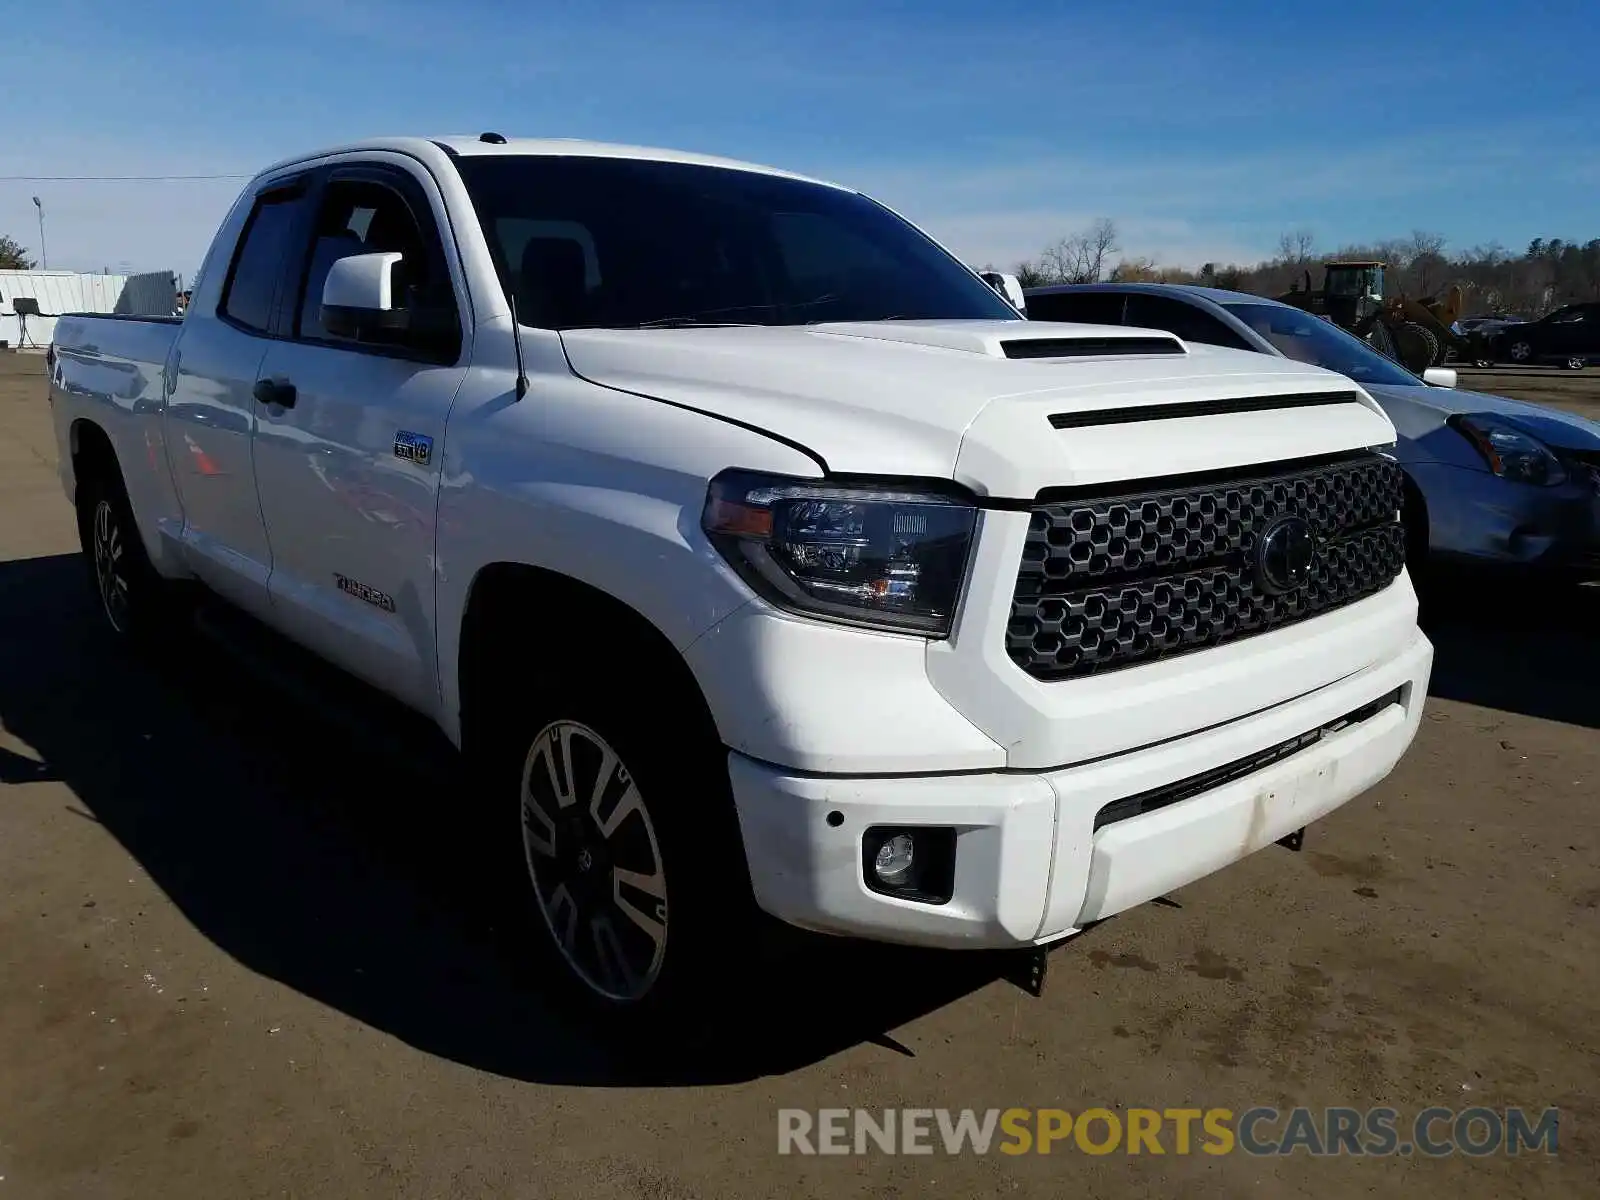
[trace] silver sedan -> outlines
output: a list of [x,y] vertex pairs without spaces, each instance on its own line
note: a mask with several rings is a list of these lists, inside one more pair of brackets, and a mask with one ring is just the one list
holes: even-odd
[[1398,430],[1396,454],[1407,473],[1407,521],[1412,544],[1408,552],[1413,564],[1513,567],[1569,579],[1600,579],[1600,424],[1573,414],[1507,398],[1455,389],[1456,372],[1437,368],[1419,378],[1339,327],[1290,306],[1253,295],[1187,285],[1103,284],[1045,287],[1026,291],[1027,315],[1033,319],[1123,325],[1169,331],[1201,353],[1209,345],[1289,357],[1331,369],[1358,382],[1381,404]]

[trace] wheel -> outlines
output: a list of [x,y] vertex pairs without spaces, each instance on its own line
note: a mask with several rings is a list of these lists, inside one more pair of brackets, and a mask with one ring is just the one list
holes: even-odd
[[1533,357],[1533,348],[1531,342],[1524,338],[1514,339],[1509,345],[1508,350],[1509,357],[1514,363],[1523,364],[1530,362]]
[[647,997],[660,979],[668,945],[668,893],[662,846],[650,808],[626,760],[606,736],[580,721],[562,720],[547,724],[535,737],[524,764],[520,793],[523,851],[534,899],[554,949],[576,980],[604,1003],[627,1005]]
[[1567,360],[1566,364],[1569,369],[1576,370],[1582,370],[1586,365],[1586,359],[1582,356],[1570,356]]
[[728,985],[751,932],[754,912],[721,743],[685,706],[652,690],[614,686],[625,672],[582,657],[540,675],[557,681],[557,694],[512,726],[522,732],[506,741],[500,779],[513,786],[518,818],[517,904],[525,919],[519,923],[561,996],[613,1035],[701,1027],[734,990]]
[[104,623],[115,637],[126,642],[144,641],[161,629],[165,619],[168,588],[150,563],[133,517],[122,479],[113,470],[100,469],[78,483],[76,505],[80,542]]

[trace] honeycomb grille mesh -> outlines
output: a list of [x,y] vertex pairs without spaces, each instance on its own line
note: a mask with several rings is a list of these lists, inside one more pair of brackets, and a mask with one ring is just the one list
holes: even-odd
[[[1406,539],[1399,519],[1404,476],[1396,463],[1371,453],[1329,463],[1252,477],[1131,494],[1036,504],[1032,511],[1005,638],[1009,656],[1032,677],[1049,680],[1086,676],[1224,643],[1296,622],[1372,595],[1390,584],[1403,569]],[[1299,516],[1310,525],[1316,544],[1305,584],[1277,595],[1261,584],[1255,563],[1256,539],[1267,526],[1284,514]]]

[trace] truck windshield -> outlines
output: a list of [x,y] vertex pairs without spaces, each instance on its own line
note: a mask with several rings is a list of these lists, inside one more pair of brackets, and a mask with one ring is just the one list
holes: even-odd
[[818,322],[905,319],[1020,319],[992,288],[909,224],[860,194],[799,180],[716,166],[587,156],[472,155],[455,160],[486,235],[501,282],[525,325],[548,328],[615,328],[683,324],[797,325]]
[[1402,386],[1421,386],[1421,380],[1363,341],[1328,321],[1286,305],[1240,302],[1223,305],[1234,315],[1266,339],[1287,357],[1335,371],[1363,384]]

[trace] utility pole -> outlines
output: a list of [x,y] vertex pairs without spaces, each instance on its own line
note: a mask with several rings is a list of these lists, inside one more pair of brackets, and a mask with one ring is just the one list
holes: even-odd
[[45,239],[45,230],[43,209],[41,199],[37,195],[31,198],[38,211],[41,245],[41,269],[48,270],[48,260]]

